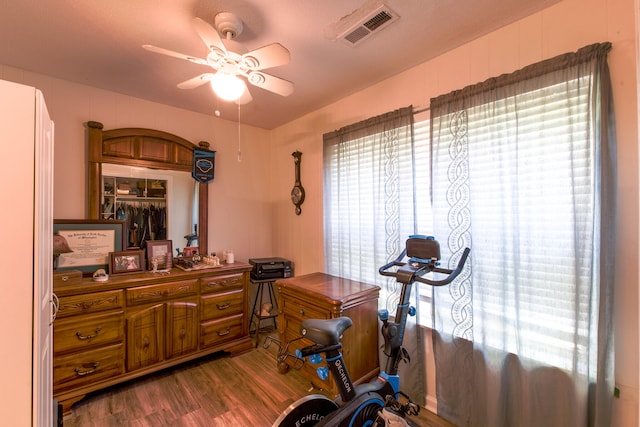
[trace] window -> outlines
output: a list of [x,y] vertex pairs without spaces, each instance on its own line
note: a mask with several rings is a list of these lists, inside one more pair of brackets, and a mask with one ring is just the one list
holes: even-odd
[[[609,425],[613,385],[612,295],[615,252],[615,134],[609,74],[606,59],[611,43],[594,44],[431,100],[431,127],[434,230],[448,236],[445,249],[454,259],[464,246],[472,247],[471,264],[452,285],[434,292],[435,326],[434,342],[439,410],[456,424],[471,419],[481,425],[519,425],[521,413],[544,414],[542,418],[532,418],[532,426],[553,418],[558,425]],[[518,410],[487,412],[485,408],[512,408],[515,401],[521,404]]]
[[[424,235],[433,235],[436,240],[440,241],[440,236],[434,235],[433,228],[433,217],[431,205],[431,148],[429,140],[430,134],[428,111],[415,115],[414,130],[414,139],[415,173],[416,191],[417,233]],[[417,316],[417,323],[424,326],[432,327],[432,287],[422,284],[416,282],[415,286],[418,297]]]
[[466,282],[450,292],[438,292],[435,307],[443,326],[458,336],[472,340],[475,345],[517,355],[523,360],[556,367],[581,375],[594,375],[595,366],[587,355],[593,345],[593,328],[598,320],[598,299],[594,300],[600,289],[600,255],[602,210],[614,207],[603,205],[602,156],[610,154],[600,146],[601,110],[597,70],[575,60],[564,58],[440,97],[432,102],[432,141],[434,153],[433,186],[435,229],[452,236],[447,251],[453,254],[465,245],[472,245],[473,267]]
[[[409,123],[379,117],[325,136],[325,255],[327,272],[382,286],[381,307],[395,307],[397,285],[376,273],[379,267],[397,256],[409,234],[433,234],[440,243],[444,267],[454,267],[465,247],[472,247],[471,257],[462,274],[449,286],[431,289],[418,286],[419,321],[429,325],[432,311],[439,402],[453,421],[463,423],[472,418],[482,425],[498,425],[486,407],[507,407],[512,400],[527,404],[527,390],[544,390],[550,393],[536,394],[536,412],[562,415],[558,420],[581,419],[587,414],[588,394],[596,395],[597,417],[605,421],[610,411],[610,391],[613,387],[612,304],[615,215],[615,133],[606,56],[611,44],[594,45],[431,100],[430,119],[421,118]],[[559,396],[572,402],[571,406],[559,401]],[[507,425],[518,424],[515,419],[506,421]],[[561,421],[563,425],[584,424]]]
[[[325,205],[325,249],[326,269],[328,273],[381,286],[380,304],[394,313],[398,287],[393,279],[379,275],[378,268],[397,256],[404,247],[405,241],[410,234],[431,234],[432,220],[430,205],[430,159],[428,112],[416,114],[417,123],[413,119],[413,112],[410,108],[405,111],[405,119],[401,121],[387,115],[371,119],[325,136],[324,165]],[[429,286],[419,287],[421,300],[428,304],[431,298]],[[421,321],[429,322],[430,310],[426,305],[419,310]]]
[[[473,340],[477,343],[569,370],[586,368],[578,367],[570,346],[586,347],[589,316],[591,269],[586,267],[590,262],[590,243],[594,237],[594,158],[591,151],[587,113],[588,81],[573,79],[482,104],[464,109],[462,118],[453,118],[459,111],[439,117],[438,123],[449,123],[453,120],[464,120],[465,133],[462,139],[468,158],[468,178],[462,185],[469,193],[468,199],[457,199],[456,203],[467,203],[466,208],[472,219],[468,233],[473,243],[473,253],[480,261],[473,265]],[[451,190],[451,164],[441,170],[434,196],[438,201],[453,200],[444,193]],[[451,149],[441,145],[441,150]]]

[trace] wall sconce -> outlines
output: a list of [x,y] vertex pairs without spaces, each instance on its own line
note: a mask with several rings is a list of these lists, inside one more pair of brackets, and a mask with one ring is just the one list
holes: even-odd
[[53,234],[53,266],[54,270],[57,270],[58,263],[58,259],[61,254],[73,252],[70,247],[68,243],[64,237],[58,234]]
[[219,71],[211,77],[210,83],[217,96],[226,101],[236,101],[241,97],[245,89],[245,84],[241,79],[234,75]]

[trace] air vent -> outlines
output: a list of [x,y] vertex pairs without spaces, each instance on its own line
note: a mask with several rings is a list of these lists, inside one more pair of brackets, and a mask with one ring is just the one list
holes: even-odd
[[398,15],[384,4],[380,4],[376,9],[362,15],[358,13],[354,13],[348,18],[355,18],[360,15],[359,19],[339,35],[338,39],[352,46],[357,45],[398,19]]

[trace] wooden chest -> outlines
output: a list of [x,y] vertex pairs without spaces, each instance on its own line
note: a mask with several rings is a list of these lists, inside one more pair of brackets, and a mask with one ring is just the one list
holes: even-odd
[[[280,337],[285,343],[300,337],[300,325],[303,320],[309,318],[327,319],[345,316],[352,318],[353,324],[344,334],[342,351],[344,360],[350,375],[355,384],[366,382],[379,374],[378,349],[378,320],[377,316],[379,287],[321,273],[314,273],[276,281],[278,292],[279,320],[278,325]],[[317,368],[326,364],[315,365],[306,361],[301,371],[310,380],[313,385],[336,397],[339,393],[331,374],[327,380],[321,380],[316,373]],[[310,341],[303,339],[291,343],[289,350],[292,354],[297,349],[310,345]],[[287,360],[293,367],[293,361]]]

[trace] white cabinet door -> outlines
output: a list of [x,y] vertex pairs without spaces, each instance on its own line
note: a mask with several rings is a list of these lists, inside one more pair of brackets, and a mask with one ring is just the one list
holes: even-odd
[[51,322],[52,266],[53,127],[40,92],[34,88],[0,80],[0,199],[4,202],[0,213],[0,229],[4,243],[0,248],[0,282],[4,304],[0,316],[3,344],[0,348],[0,375],[3,385],[0,389],[0,411],[3,415],[1,425],[24,426],[52,426],[52,326]]
[[34,333],[33,342],[34,346],[33,355],[34,359],[33,374],[33,416],[37,426],[53,426],[52,392],[53,388],[52,347],[53,339],[52,322],[53,318],[52,309],[52,292],[53,262],[52,245],[53,225],[53,141],[54,127],[47,110],[42,94],[37,90],[36,95],[35,145],[34,149],[35,159],[35,169],[34,252]]

